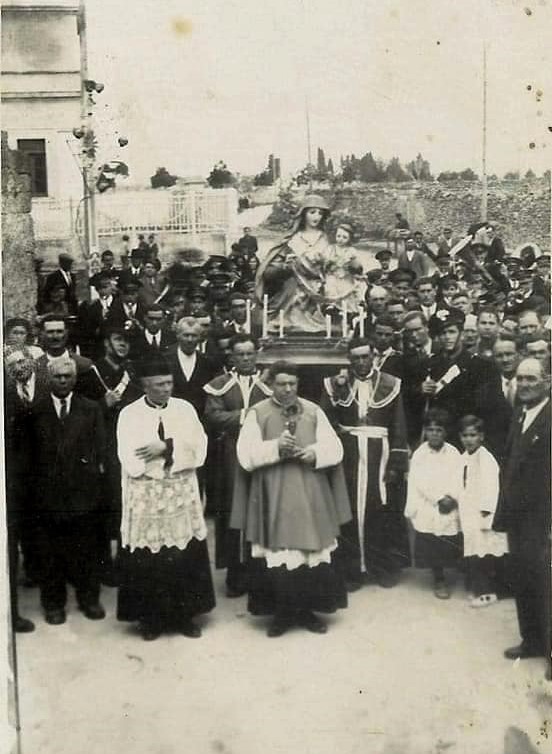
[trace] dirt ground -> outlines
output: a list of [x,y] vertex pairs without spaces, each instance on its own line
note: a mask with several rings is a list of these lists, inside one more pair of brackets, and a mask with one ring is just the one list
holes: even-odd
[[544,680],[544,660],[534,659],[513,663],[502,658],[503,649],[519,641],[514,602],[508,599],[481,610],[470,609],[464,589],[457,583],[450,601],[436,600],[424,572],[406,571],[401,585],[389,590],[370,585],[351,595],[349,608],[329,618],[329,632],[321,637],[296,628],[277,640],[266,638],[266,620],[249,617],[244,598],[232,600],[225,598],[221,571],[215,574],[219,604],[203,621],[204,635],[198,641],[171,634],[149,644],[143,641],[132,626],[115,621],[116,589],[103,588],[102,599],[109,615],[102,622],[87,621],[76,609],[72,597],[65,626],[47,626],[40,613],[37,590],[22,590],[21,613],[36,621],[36,633],[18,636],[19,683],[23,754],[291,754],[526,754],[552,751],[552,685]]

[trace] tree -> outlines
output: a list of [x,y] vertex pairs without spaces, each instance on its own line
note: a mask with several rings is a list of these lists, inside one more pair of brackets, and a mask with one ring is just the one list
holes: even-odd
[[208,184],[213,188],[224,188],[233,186],[235,184],[236,180],[234,176],[227,166],[225,162],[221,160],[214,165],[207,179]]
[[325,175],[327,170],[325,157],[324,150],[318,146],[317,153],[317,172],[321,175]]
[[416,159],[407,164],[406,168],[413,178],[420,181],[432,181],[433,177],[431,173],[429,162],[422,157],[421,153],[418,153]]
[[520,176],[519,171],[509,171],[504,174],[504,179],[507,180],[519,180]]
[[359,179],[364,182],[370,183],[371,182],[378,182],[384,180],[385,176],[383,171],[380,170],[371,152],[369,152],[362,157],[359,161],[358,167],[359,171]]
[[403,168],[398,157],[393,157],[385,169],[385,179],[392,182],[402,182],[411,180],[411,177]]
[[150,177],[151,187],[154,189],[162,187],[171,187],[175,185],[177,181],[177,176],[169,173],[165,167],[158,167],[154,175]]
[[454,171],[444,171],[439,174],[436,180],[440,182],[445,182],[461,180],[466,181],[475,181],[479,179],[477,175],[471,168],[467,168],[460,172]]
[[353,154],[353,156],[346,156],[342,161],[342,180],[346,183],[351,182],[356,180],[358,176],[358,167],[356,164],[356,159]]
[[528,180],[532,180],[536,178],[536,175],[532,169],[528,169],[526,173],[525,174],[524,178]]
[[334,174],[334,169],[333,162],[331,158],[329,158],[327,165],[327,172],[328,174],[333,176]]

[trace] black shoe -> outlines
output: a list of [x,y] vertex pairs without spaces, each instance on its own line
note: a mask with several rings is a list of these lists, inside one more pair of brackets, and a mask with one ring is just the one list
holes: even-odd
[[110,587],[119,587],[119,580],[118,575],[115,569],[108,569],[101,573],[100,578],[101,584]]
[[267,631],[267,636],[271,638],[276,638],[281,636],[289,630],[293,624],[293,622],[289,616],[285,615],[275,615],[270,624]]
[[527,645],[522,642],[520,645],[508,648],[504,652],[505,658],[512,660],[532,658],[545,656],[544,650],[537,650]]
[[147,624],[140,624],[140,632],[142,637],[144,641],[153,641],[159,638],[161,634],[161,630],[156,626],[151,625]]
[[195,624],[192,620],[188,620],[181,625],[180,632],[181,634],[189,638],[200,638],[202,635],[202,631],[200,627]]
[[35,624],[30,620],[20,616],[16,616],[13,622],[13,628],[15,632],[20,633],[29,633],[35,631]]
[[400,572],[392,572],[384,571],[377,574],[376,579],[378,585],[383,588],[393,588],[399,583],[400,579]]
[[102,605],[98,601],[98,603],[80,606],[79,608],[86,618],[93,620],[100,620],[105,618],[106,614],[104,609]]
[[66,619],[66,614],[64,609],[59,609],[57,610],[47,610],[45,613],[45,620],[48,624],[53,625],[60,625],[65,623]]
[[306,611],[298,614],[298,624],[311,632],[319,634],[326,634],[328,629],[326,624],[320,618],[310,611]]
[[345,580],[345,585],[347,592],[355,592],[362,588],[362,584],[360,581],[349,579]]
[[247,589],[240,589],[228,586],[226,588],[226,596],[231,599],[235,598],[239,598],[247,593]]

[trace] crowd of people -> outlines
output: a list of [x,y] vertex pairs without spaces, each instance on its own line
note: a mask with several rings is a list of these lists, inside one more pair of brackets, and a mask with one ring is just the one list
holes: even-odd
[[202,634],[195,617],[213,609],[216,601],[207,546],[206,515],[215,521],[215,566],[226,570],[226,597],[246,596],[251,614],[272,616],[267,634],[277,638],[295,624],[319,634],[328,629],[320,614],[347,607],[348,594],[373,583],[387,589],[396,586],[408,566],[428,569],[435,598],[451,597],[450,568],[463,573],[473,608],[491,606],[500,596],[516,598],[521,643],[505,651],[511,659],[550,655],[550,257],[529,244],[513,257],[488,223],[474,224],[460,242],[447,227],[433,246],[400,219],[395,251],[381,247],[369,271],[354,270],[363,280],[362,318],[351,309],[340,344],[348,366],[323,369],[307,382],[297,363],[266,360],[274,332],[260,344],[263,306],[256,293],[258,243],[247,228],[228,256],[208,256],[198,249],[182,249],[164,269],[155,237],[124,240],[120,266],[111,251],[103,251],[100,270],[90,278],[91,293],[80,302],[70,256],[60,253],[58,269],[41,284],[36,323],[12,316],[4,323],[5,409],[12,613],[15,631],[33,631],[33,623],[19,614],[17,570],[21,559],[24,585],[38,587],[46,622],[56,626],[66,621],[67,583],[74,587],[79,608],[91,621],[106,617],[100,599],[101,583],[118,587],[117,618],[138,623],[144,639],[151,640],[170,629],[195,638]]

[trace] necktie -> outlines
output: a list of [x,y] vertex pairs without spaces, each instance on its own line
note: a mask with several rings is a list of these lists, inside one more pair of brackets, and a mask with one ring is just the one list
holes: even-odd
[[159,418],[158,431],[158,435],[160,440],[164,441],[165,439],[165,434],[164,425],[161,416]]
[[68,414],[67,404],[67,400],[65,399],[61,399],[60,404],[60,412],[59,417],[61,421],[65,420]]
[[468,468],[467,464],[465,464],[463,470],[463,485],[465,489],[467,485],[468,472]]
[[28,383],[24,383],[26,384],[22,384],[21,389],[23,398],[25,402],[25,403],[30,404],[32,401],[31,397],[30,390]]
[[513,378],[507,382],[506,393],[506,397],[510,405],[514,406],[515,394],[516,390],[515,385]]

